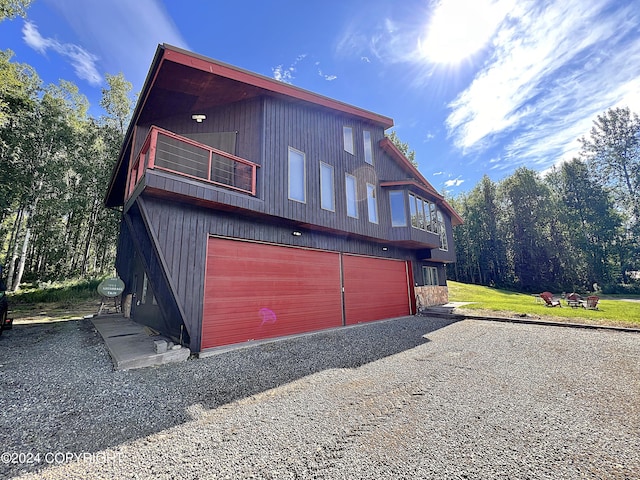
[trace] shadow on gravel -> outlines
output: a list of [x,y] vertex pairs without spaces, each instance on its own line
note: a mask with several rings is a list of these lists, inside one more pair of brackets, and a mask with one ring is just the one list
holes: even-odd
[[[424,335],[454,323],[455,319],[431,318],[417,316],[341,329],[244,348],[201,359],[132,371],[114,371],[107,351],[99,335],[88,320],[72,321],[50,325],[16,326],[0,339],[0,440],[3,451],[40,453],[55,452],[95,452],[141,438],[191,420],[188,408],[195,405],[210,409],[280,386],[318,372],[330,369],[354,368],[407,350],[428,342]],[[38,470],[48,465],[0,465],[0,477]]]

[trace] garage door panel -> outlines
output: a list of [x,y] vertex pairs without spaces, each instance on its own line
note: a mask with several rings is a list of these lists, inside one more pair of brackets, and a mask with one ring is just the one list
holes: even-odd
[[352,324],[402,316],[410,314],[408,282],[406,262],[384,259],[347,255],[343,255],[345,316],[347,324]]
[[202,348],[318,330],[342,325],[342,317],[339,255],[334,253],[222,239],[211,238],[208,245],[207,274],[203,312]]

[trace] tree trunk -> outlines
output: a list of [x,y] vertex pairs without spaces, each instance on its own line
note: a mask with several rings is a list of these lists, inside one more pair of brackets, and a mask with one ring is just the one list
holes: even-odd
[[10,248],[8,252],[12,254],[8,254],[9,260],[6,284],[8,291],[12,291],[13,281],[15,274],[15,266],[19,250],[19,243],[18,241],[22,227],[22,223],[24,214],[24,209],[20,208],[15,224],[10,242]]
[[28,246],[29,248],[30,228],[31,227],[27,227],[21,253],[15,282],[12,286],[11,292],[17,291],[20,285],[26,261]]

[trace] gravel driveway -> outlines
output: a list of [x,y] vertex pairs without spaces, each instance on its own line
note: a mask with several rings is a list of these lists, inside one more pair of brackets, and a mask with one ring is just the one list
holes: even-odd
[[407,317],[237,350],[203,359],[133,371],[114,371],[106,349],[89,321],[72,321],[47,325],[16,326],[0,338],[0,454],[0,476],[43,479],[96,478],[348,478],[480,478],[485,479],[640,478],[640,334],[470,320],[456,322],[422,317]]

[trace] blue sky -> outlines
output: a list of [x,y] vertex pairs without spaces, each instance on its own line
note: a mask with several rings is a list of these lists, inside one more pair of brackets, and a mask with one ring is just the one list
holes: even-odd
[[640,114],[640,0],[404,0],[400,3],[387,0],[235,0],[231,2],[199,0],[34,0],[27,17],[0,22],[0,48],[15,51],[14,61],[32,64],[45,83],[57,83],[59,79],[74,81],[91,102],[93,115],[100,115],[99,101],[105,73],[123,73],[139,92],[158,43],[167,43],[394,118],[397,135],[415,151],[421,173],[439,190],[453,195],[472,189],[485,173],[498,182],[522,165],[542,172],[577,153],[579,137],[589,133],[594,117],[611,107],[626,106]]

